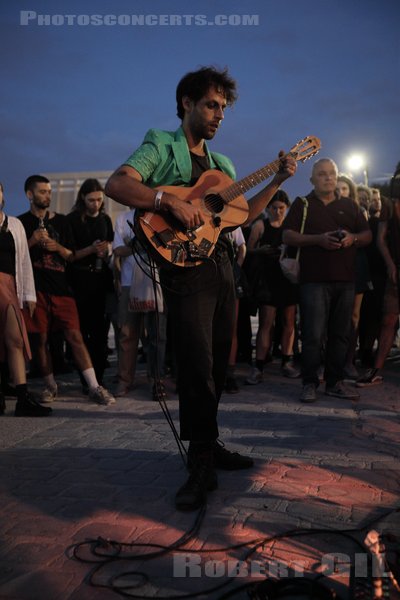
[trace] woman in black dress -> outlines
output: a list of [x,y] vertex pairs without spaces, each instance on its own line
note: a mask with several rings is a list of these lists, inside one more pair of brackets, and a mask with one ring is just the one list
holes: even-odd
[[264,365],[267,361],[273,342],[273,334],[278,308],[281,312],[282,320],[281,350],[282,354],[282,374],[292,378],[300,376],[300,372],[293,362],[293,347],[295,332],[296,309],[298,298],[297,286],[291,283],[282,273],[279,262],[282,242],[282,225],[288,208],[290,204],[288,196],[283,190],[279,190],[272,199],[268,206],[268,217],[254,222],[248,241],[248,251],[257,254],[257,267],[255,271],[255,279],[252,283],[252,292],[259,311],[259,325],[256,337],[256,357],[254,369],[246,382],[253,385],[262,381]]

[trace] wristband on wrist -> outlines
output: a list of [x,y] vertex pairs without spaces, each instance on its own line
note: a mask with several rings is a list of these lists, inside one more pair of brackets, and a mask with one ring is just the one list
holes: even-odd
[[160,211],[161,209],[161,203],[162,197],[164,192],[160,190],[158,191],[157,192],[154,201],[154,211]]

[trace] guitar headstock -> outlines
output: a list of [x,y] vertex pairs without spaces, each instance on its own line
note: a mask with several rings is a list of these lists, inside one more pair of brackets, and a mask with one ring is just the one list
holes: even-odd
[[309,136],[299,141],[295,146],[293,146],[289,152],[290,155],[298,161],[304,162],[312,157],[318,153],[321,147],[321,142],[317,137],[313,136]]

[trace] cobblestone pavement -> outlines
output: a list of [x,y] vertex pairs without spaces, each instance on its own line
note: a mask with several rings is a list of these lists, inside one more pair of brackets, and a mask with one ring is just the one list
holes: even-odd
[[[343,600],[350,599],[349,563],[355,559],[362,576],[367,554],[358,544],[336,531],[352,530],[360,542],[371,528],[396,536],[400,536],[399,407],[400,362],[387,363],[383,385],[361,390],[360,401],[351,402],[324,396],[322,385],[317,403],[309,405],[299,403],[300,381],[281,377],[277,361],[267,367],[265,380],[257,386],[243,385],[249,368],[239,366],[240,393],[223,396],[220,407],[221,439],[230,447],[255,458],[255,468],[239,472],[219,472],[219,489],[212,493],[199,528],[183,548],[147,561],[138,553],[157,551],[157,546],[121,549],[124,560],[105,561],[95,579],[102,585],[118,574],[145,570],[150,580],[140,590],[133,587],[140,577],[132,574],[115,580],[116,585],[132,586],[122,592],[140,597],[164,597],[204,591],[202,598],[216,599],[247,582],[257,583],[267,575],[274,578],[292,575],[326,573],[319,581],[334,588]],[[127,543],[171,545],[195,525],[196,513],[178,513],[174,507],[174,494],[186,473],[169,426],[158,403],[152,400],[142,364],[134,391],[111,407],[96,406],[82,395],[76,374],[59,377],[60,393],[51,418],[14,418],[14,399],[7,399],[7,413],[0,418],[1,444],[0,600],[109,600],[122,597],[108,587],[90,587],[87,577],[94,565],[71,559],[71,545],[99,538]],[[167,380],[169,412],[177,423],[178,405],[172,381]],[[117,547],[106,542],[98,550],[98,560],[116,553]],[[80,557],[92,558],[87,544],[80,548]],[[241,600],[248,597],[246,589],[231,597]],[[110,384],[116,369],[108,369],[106,382]],[[332,555],[341,553],[334,569]],[[237,562],[247,556],[248,563]],[[226,549],[240,543],[240,548]]]

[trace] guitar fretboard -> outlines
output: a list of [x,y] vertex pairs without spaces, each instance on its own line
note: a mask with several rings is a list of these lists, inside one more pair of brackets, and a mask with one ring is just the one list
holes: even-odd
[[280,166],[280,160],[277,159],[242,179],[234,183],[220,193],[220,195],[227,204],[240,195],[248,191],[261,183],[273,175],[276,174]]

